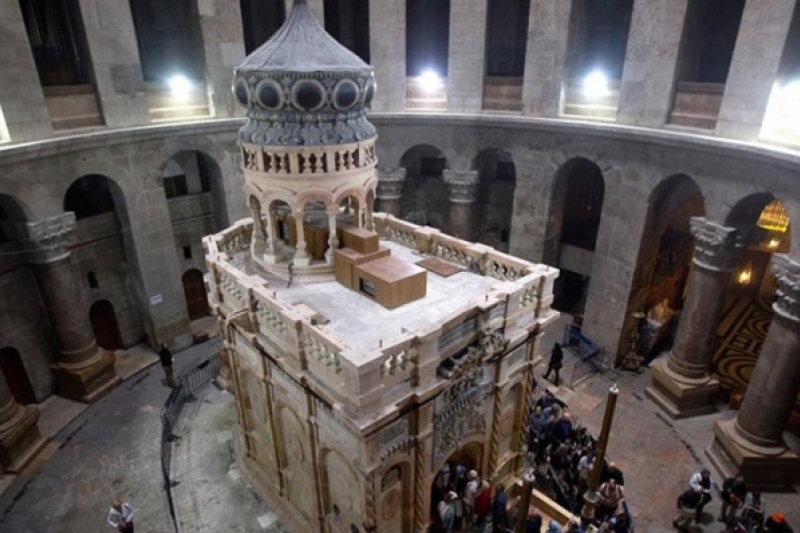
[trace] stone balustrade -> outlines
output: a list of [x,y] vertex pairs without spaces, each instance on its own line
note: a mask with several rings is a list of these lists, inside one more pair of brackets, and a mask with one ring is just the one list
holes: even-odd
[[241,150],[243,170],[275,175],[326,175],[336,172],[343,172],[373,167],[377,162],[374,139],[362,143],[343,145],[298,148],[265,146],[242,144]]

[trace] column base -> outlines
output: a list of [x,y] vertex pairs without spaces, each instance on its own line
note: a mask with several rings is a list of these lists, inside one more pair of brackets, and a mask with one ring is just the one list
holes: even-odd
[[650,386],[646,388],[645,392],[648,398],[652,401],[672,419],[679,419],[699,416],[715,412],[714,406],[719,390],[719,381],[711,376],[697,380],[687,379],[674,373],[668,368],[665,360],[652,366],[652,381]]
[[38,428],[39,410],[32,406],[20,406],[20,414],[10,427],[4,431],[0,432],[0,463],[5,472],[18,475],[41,451],[47,444],[49,440],[41,435]]
[[714,440],[711,446],[706,449],[706,454],[712,464],[725,478],[734,476],[739,473],[743,475],[749,488],[767,492],[793,492],[792,484],[800,480],[800,460],[797,455],[784,446],[769,448],[762,447],[750,443],[736,433],[734,426],[735,420],[714,422]]
[[60,363],[51,365],[51,369],[55,376],[59,385],[58,392],[61,396],[85,403],[92,403],[98,400],[123,381],[115,372],[115,355],[102,349],[98,349],[98,354],[88,364],[77,367]]

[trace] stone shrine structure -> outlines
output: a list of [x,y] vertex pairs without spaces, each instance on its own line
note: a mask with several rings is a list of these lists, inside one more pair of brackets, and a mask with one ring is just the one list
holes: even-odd
[[[374,91],[372,68],[341,46],[318,25],[305,0],[298,0],[285,25],[235,71],[234,94],[247,111],[248,121],[239,134],[246,193],[252,217],[205,239],[209,301],[221,323],[238,409],[241,470],[289,528],[295,531],[396,533],[429,530],[432,486],[436,475],[453,453],[466,454],[485,479],[510,482],[524,467],[524,443],[519,430],[527,419],[527,401],[543,328],[559,316],[550,308],[556,269],[527,261],[371,210],[377,193],[381,206],[390,205],[403,181],[402,171],[379,183],[374,148],[377,134],[364,115]],[[335,281],[342,244],[357,233],[367,239],[376,233],[390,257],[427,268],[427,288],[422,297],[392,309],[378,304],[363,285],[350,288]],[[453,202],[462,204],[453,217],[460,221],[474,195],[474,177],[463,178],[453,177]]]

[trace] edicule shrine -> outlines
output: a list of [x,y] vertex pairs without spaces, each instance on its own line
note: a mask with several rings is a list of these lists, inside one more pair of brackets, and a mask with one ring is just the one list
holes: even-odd
[[[365,116],[376,89],[372,68],[329,36],[314,19],[305,1],[298,1],[284,26],[235,70],[234,93],[249,119],[238,135],[246,192],[252,217],[205,239],[209,300],[221,323],[239,412],[239,462],[243,472],[291,531],[391,532],[424,531],[430,522],[432,483],[445,462],[456,452],[492,483],[513,482],[524,470],[523,425],[542,329],[559,316],[550,308],[557,269],[533,263],[371,210],[378,190],[383,186],[376,173],[375,130]],[[450,179],[447,185],[459,190],[476,186],[475,180]]]

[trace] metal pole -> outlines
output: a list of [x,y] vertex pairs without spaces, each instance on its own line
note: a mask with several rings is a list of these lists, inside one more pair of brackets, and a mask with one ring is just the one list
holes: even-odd
[[594,520],[595,514],[595,506],[599,498],[597,491],[604,463],[607,446],[619,391],[615,383],[609,390],[600,437],[595,457],[595,463],[589,483],[589,486],[584,496],[585,503],[582,512],[581,519],[584,529]]
[[525,533],[528,512],[530,504],[531,496],[535,481],[534,469],[529,469],[523,476],[523,485],[521,498],[518,507],[514,533]]

